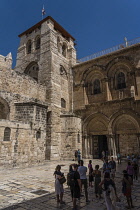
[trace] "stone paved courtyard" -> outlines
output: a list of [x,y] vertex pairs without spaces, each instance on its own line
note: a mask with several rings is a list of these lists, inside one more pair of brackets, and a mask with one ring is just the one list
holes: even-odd
[[[61,171],[67,174],[69,164],[74,163],[73,161],[47,161],[44,165],[36,166],[28,168],[14,168],[10,169],[0,168],[0,209],[6,210],[10,210],[14,209],[19,210],[46,210],[44,209],[53,210],[59,209],[68,210],[72,210],[72,203],[70,195],[70,191],[65,183],[65,189],[64,200],[66,203],[66,205],[57,206],[54,190],[54,178],[53,173],[56,165],[59,164],[63,166]],[[95,198],[94,192],[94,188],[88,188],[90,204],[86,204],[84,196],[81,198],[78,204],[80,209],[85,210],[105,210],[106,208],[104,203],[104,199],[98,200],[100,199]],[[125,209],[126,203],[124,197],[121,192],[121,188],[122,170],[126,168],[126,163],[124,160],[121,165],[117,165],[117,171],[115,180],[117,188],[118,195],[121,200],[119,204],[122,210]],[[133,190],[133,198],[135,209],[140,209],[140,181],[134,181]],[[93,166],[99,164],[102,168],[102,161],[98,160],[93,160]],[[84,160],[86,167],[89,160]]]

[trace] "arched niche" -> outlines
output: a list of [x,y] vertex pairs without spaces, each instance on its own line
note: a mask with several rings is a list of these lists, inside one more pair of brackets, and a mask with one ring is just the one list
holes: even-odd
[[114,120],[112,124],[112,129],[113,133],[120,134],[128,134],[139,133],[140,128],[139,127],[137,120],[135,119],[131,116],[127,114],[123,114],[119,116],[115,119]]
[[121,114],[115,118],[112,123],[112,133],[114,134],[118,149],[122,155],[135,153],[135,154],[139,153],[139,141],[138,137],[140,132],[139,124],[137,120],[132,116],[127,114]]

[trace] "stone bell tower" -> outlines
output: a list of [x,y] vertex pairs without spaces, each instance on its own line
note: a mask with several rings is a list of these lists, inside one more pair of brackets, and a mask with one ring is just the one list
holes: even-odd
[[76,62],[76,52],[74,47],[74,43],[75,39],[60,25],[51,17],[49,16],[44,19],[30,28],[19,35],[20,43],[17,54],[17,61],[15,70],[26,75],[31,78],[40,85],[46,86],[46,101],[49,105],[48,109],[47,122],[47,145],[46,158],[55,159],[62,156],[61,151],[61,147],[63,144],[62,138],[61,131],[66,129],[62,129],[62,125],[61,114],[67,114],[72,113],[73,102],[72,101],[73,82],[72,67]]

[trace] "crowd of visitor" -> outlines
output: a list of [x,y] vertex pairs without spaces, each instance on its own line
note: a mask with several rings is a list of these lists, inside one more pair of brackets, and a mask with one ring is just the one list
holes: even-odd
[[[99,168],[99,165],[95,165],[95,168],[93,168],[91,159],[89,162],[88,167],[84,166],[84,162],[81,158],[81,154],[79,150],[75,156],[75,162],[77,159],[78,163],[76,164],[71,164],[69,167],[69,172],[66,178],[61,171],[61,166],[58,164],[54,173],[55,177],[55,190],[57,198],[57,203],[64,204],[63,197],[64,190],[63,185],[67,180],[67,184],[70,188],[73,205],[73,210],[77,210],[77,199],[80,200],[85,195],[86,202],[89,203],[88,194],[88,187],[93,188],[94,186],[94,190],[96,198],[101,199],[104,197],[107,210],[111,210],[120,209],[116,207],[116,202],[120,202],[120,198],[118,198],[116,187],[115,172],[116,174],[116,161],[111,156],[111,160],[108,160],[108,157],[103,154],[102,158],[103,164],[101,168]],[[133,180],[138,180],[139,169],[138,162],[138,158],[132,154],[132,156],[127,155],[127,165],[122,172],[122,193],[126,198],[127,204],[126,208],[130,209],[134,208],[131,194],[132,190]],[[121,154],[118,152],[117,157],[118,164],[121,164]],[[85,194],[83,196],[83,188]]]

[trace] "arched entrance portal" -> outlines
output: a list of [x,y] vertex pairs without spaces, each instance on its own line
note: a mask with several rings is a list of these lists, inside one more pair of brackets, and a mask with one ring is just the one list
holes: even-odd
[[86,135],[84,135],[83,144],[83,154],[84,154],[86,158],[101,158],[102,151],[106,151],[104,152],[108,153],[108,120],[104,115],[100,114],[97,114],[93,117],[92,115],[91,119],[86,119],[89,121],[84,124],[84,128]]
[[118,116],[117,116],[113,122],[112,123],[111,128],[112,126],[112,131],[114,134],[115,141],[116,145],[116,149],[118,153],[119,151],[122,155],[133,154],[131,153],[138,154],[140,150],[140,145],[139,132],[140,134],[139,124],[137,120],[133,116],[126,114],[122,114]]

